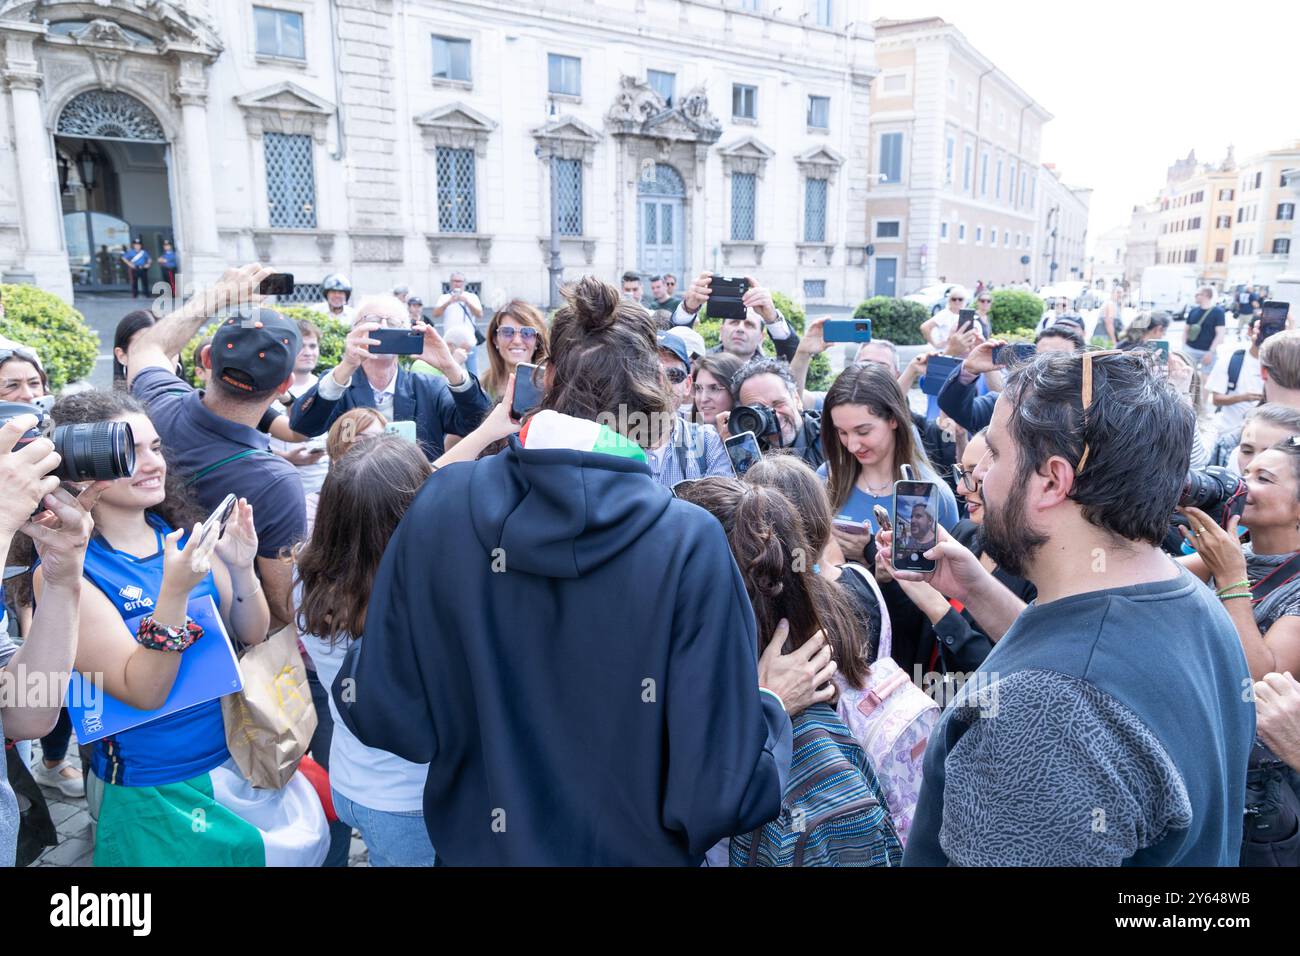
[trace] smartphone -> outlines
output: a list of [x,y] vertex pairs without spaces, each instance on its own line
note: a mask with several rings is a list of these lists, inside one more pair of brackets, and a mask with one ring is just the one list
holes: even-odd
[[749,288],[747,280],[743,278],[712,276],[710,282],[710,296],[707,307],[709,319],[730,319],[743,320],[746,316],[746,309],[742,300]]
[[420,355],[424,349],[424,335],[420,332],[403,329],[376,329],[368,333],[369,338],[376,340],[380,344],[369,346],[369,352],[373,355]]
[[823,326],[823,333],[824,341],[829,342],[869,343],[872,339],[872,324],[870,319],[832,319],[825,322]]
[[1284,324],[1288,317],[1290,306],[1289,302],[1277,300],[1270,300],[1262,303],[1262,312],[1261,317],[1263,321],[1276,320],[1281,320]]
[[843,533],[857,535],[870,534],[869,530],[862,522],[854,520],[845,515],[835,515],[832,524],[835,529]]
[[413,444],[417,443],[416,422],[408,420],[406,421],[396,421],[388,423],[384,429],[384,433],[396,435],[404,440]]
[[1289,309],[1289,303],[1284,301],[1267,301],[1262,304],[1259,329],[1256,341],[1256,347],[1260,345],[1268,338],[1286,329]]
[[303,443],[303,446],[311,452],[327,451],[327,436],[320,436],[315,438],[312,438]]
[[218,541],[224,533],[229,520],[233,514],[238,500],[234,494],[229,494],[202,524],[199,529],[186,544],[186,552],[190,555],[191,565],[196,572],[208,569],[210,557]]
[[258,294],[281,296],[293,294],[295,288],[294,275],[285,273],[273,273],[265,278],[260,284],[258,290]]
[[938,542],[937,491],[933,481],[899,481],[894,484],[893,507],[894,536],[893,541],[892,566],[899,570],[926,572],[935,571],[936,561],[924,557],[924,552],[934,547]]
[[540,406],[545,393],[544,380],[544,373],[541,366],[527,363],[521,363],[516,366],[510,414],[513,420],[518,421]]
[[743,478],[751,466],[762,458],[762,453],[755,434],[750,430],[727,438],[724,443],[734,471],[738,478]]
[[1163,370],[1167,372],[1169,360],[1170,345],[1168,340],[1155,340],[1147,344],[1153,355],[1153,359],[1157,365]]
[[975,309],[961,309],[959,312],[959,319],[956,329],[960,332],[965,331],[974,325],[976,313]]
[[1013,343],[995,347],[991,356],[992,361],[998,366],[1008,366],[1025,362],[1033,359],[1036,354],[1036,345],[1032,343]]
[[945,383],[955,369],[960,366],[962,360],[956,357],[941,355],[933,355],[927,360],[926,370],[922,382],[922,390],[927,394],[937,396]]
[[882,506],[878,504],[873,505],[873,514],[876,519],[879,530],[887,531],[892,530],[892,523],[889,517],[889,512]]

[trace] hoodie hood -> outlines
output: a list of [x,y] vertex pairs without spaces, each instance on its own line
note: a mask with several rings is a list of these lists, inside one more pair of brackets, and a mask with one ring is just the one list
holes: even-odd
[[[580,450],[569,447],[525,447],[529,442],[542,443],[537,422],[547,413],[563,420],[570,417],[543,412],[531,420],[523,441],[512,435],[507,450],[475,463],[476,472],[470,483],[469,509],[476,535],[488,551],[509,569],[550,578],[577,578],[604,564],[632,545],[663,514],[673,499],[670,491],[654,481],[641,449],[602,425],[600,434],[585,427],[596,424],[569,418],[583,424],[572,433],[580,436],[575,443],[611,451]],[[554,427],[547,427],[547,434],[556,435]]]

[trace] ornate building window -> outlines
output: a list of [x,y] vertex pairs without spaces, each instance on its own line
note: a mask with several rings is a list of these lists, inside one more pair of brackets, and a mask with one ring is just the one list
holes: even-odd
[[154,114],[140,101],[125,93],[105,90],[91,90],[75,96],[62,110],[57,125],[57,134],[90,138],[164,143],[166,139],[163,129]]
[[475,166],[473,149],[438,147],[436,153],[437,186],[439,231],[451,233],[472,233],[476,231]]
[[554,167],[557,175],[558,217],[558,231],[561,236],[581,236],[583,232],[583,192],[582,159],[557,159]]
[[308,135],[265,132],[263,137],[270,225],[274,228],[314,229],[317,225],[312,154],[312,138]]
[[755,234],[756,173],[732,173],[732,213],[730,238],[734,241],[754,241]]

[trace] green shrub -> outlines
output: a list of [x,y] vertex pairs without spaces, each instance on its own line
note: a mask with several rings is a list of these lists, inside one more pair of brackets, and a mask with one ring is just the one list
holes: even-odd
[[1032,343],[1035,341],[1037,334],[1035,330],[1031,328],[1017,328],[1005,333],[996,335],[996,337],[1008,343],[1020,343],[1025,342]]
[[1017,329],[1035,329],[1045,312],[1043,300],[1030,292],[1008,289],[993,290],[990,317],[993,334],[999,336]]
[[0,322],[0,335],[36,351],[47,375],[51,392],[56,392],[67,384],[87,377],[93,370],[99,350],[98,334],[88,327],[82,315],[55,295],[31,285],[7,285],[0,285],[4,308],[4,317]]
[[[336,366],[342,359],[345,348],[345,339],[351,327],[348,323],[329,315],[312,311],[309,307],[298,305],[275,306],[276,311],[295,321],[305,319],[312,322],[321,330],[320,357],[315,373],[319,374]],[[190,383],[196,387],[202,385],[196,376],[192,358],[198,343],[215,331],[215,320],[206,324],[186,345],[180,357]]]
[[782,313],[794,329],[801,337],[806,327],[806,314],[804,309],[783,293],[773,290],[772,295],[774,305]]
[[906,300],[882,296],[876,296],[861,303],[854,312],[854,318],[869,318],[872,322],[872,338],[891,340],[896,345],[922,345],[926,344],[919,327],[931,316],[922,304]]

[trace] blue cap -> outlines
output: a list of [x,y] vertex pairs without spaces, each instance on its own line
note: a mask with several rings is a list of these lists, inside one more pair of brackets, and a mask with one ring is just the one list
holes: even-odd
[[691,363],[685,342],[678,336],[661,331],[657,335],[657,344],[658,348],[669,351],[680,359],[689,371]]

